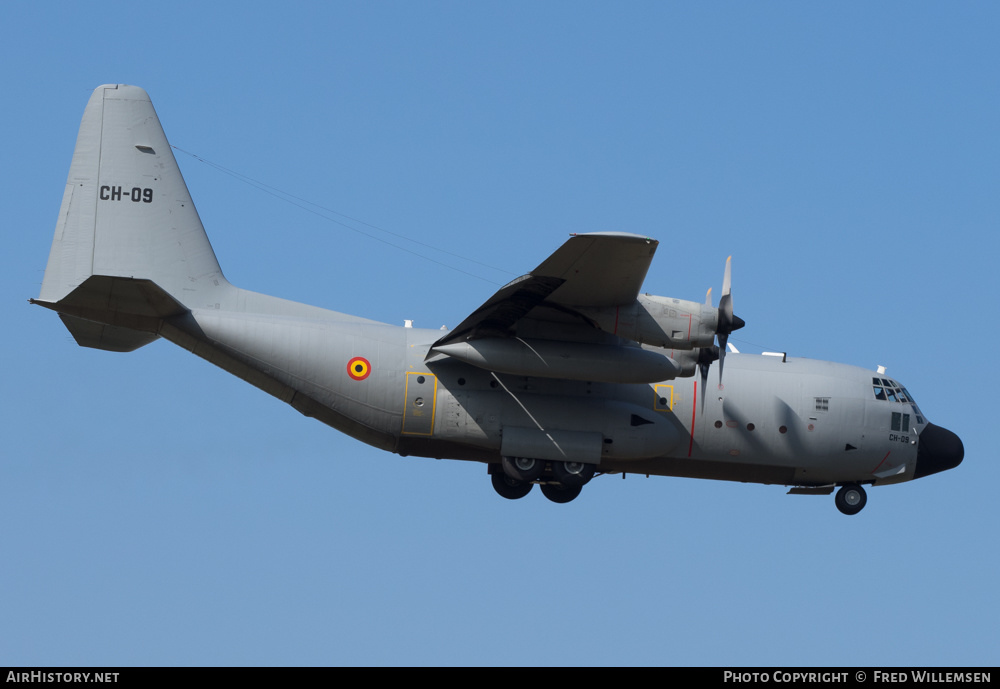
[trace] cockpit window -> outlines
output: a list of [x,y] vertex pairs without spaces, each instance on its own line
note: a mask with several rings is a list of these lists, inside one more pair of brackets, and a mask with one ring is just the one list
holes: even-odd
[[917,406],[914,399],[906,389],[902,387],[901,392],[901,396],[905,396],[904,402],[905,401],[909,403],[914,413],[917,423],[920,424],[926,423],[921,412]]
[[873,389],[874,395],[876,400],[887,400],[885,393],[881,380],[878,378],[873,378]]
[[923,424],[924,420],[915,403],[914,399],[906,389],[894,380],[873,377],[873,395],[876,400],[888,401],[900,403],[909,404],[912,408],[918,424]]

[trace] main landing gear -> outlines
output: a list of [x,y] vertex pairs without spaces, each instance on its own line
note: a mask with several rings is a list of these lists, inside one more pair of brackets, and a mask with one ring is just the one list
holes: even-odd
[[846,484],[840,488],[835,497],[835,504],[839,511],[846,515],[853,515],[858,513],[865,507],[867,500],[866,492],[860,485],[854,484]]
[[554,461],[550,462],[529,458],[503,457],[501,464],[488,465],[492,483],[496,492],[504,498],[513,500],[522,498],[528,494],[536,482],[540,484],[543,495],[552,502],[563,504],[572,501],[581,493],[583,486],[593,478],[596,467],[592,464],[570,461]]

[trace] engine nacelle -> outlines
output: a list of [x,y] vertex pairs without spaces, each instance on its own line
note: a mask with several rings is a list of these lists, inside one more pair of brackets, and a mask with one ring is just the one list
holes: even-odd
[[705,304],[666,297],[645,294],[638,296],[634,302],[626,306],[597,308],[579,308],[579,312],[593,321],[602,330],[639,343],[675,350],[690,350],[713,345],[718,322],[718,309]]

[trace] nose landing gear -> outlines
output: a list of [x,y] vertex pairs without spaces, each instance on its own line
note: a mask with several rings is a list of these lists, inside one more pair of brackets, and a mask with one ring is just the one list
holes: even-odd
[[854,484],[846,484],[840,488],[835,497],[835,504],[839,511],[846,515],[853,515],[858,513],[865,507],[867,500],[866,492],[860,485]]

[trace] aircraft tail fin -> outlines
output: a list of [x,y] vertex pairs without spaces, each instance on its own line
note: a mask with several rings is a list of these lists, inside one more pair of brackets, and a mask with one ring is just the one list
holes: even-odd
[[105,85],[95,89],[83,116],[40,295],[42,301],[58,302],[92,275],[150,279],[185,304],[185,297],[218,285],[224,281],[219,265],[148,95],[139,86]]
[[[63,319],[81,345],[121,351],[146,343],[119,332],[118,322],[129,321],[128,300],[108,300],[104,315],[93,309],[83,319],[107,325],[98,335],[71,312],[71,303],[99,303],[108,292],[108,281],[92,277],[112,278],[115,285],[134,280],[151,282],[170,299],[188,309],[215,303],[218,288],[228,287],[148,94],[139,87],[124,85],[102,85],[93,92],[83,116],[38,302],[71,317]],[[149,311],[154,300],[138,309]]]

